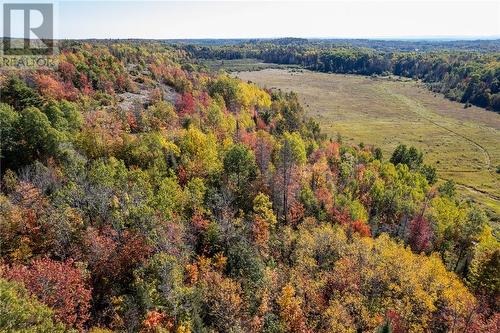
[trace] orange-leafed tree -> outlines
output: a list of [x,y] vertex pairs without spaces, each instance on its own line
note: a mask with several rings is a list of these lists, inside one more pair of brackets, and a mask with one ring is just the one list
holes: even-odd
[[277,302],[280,310],[279,314],[281,319],[286,327],[288,332],[299,333],[305,333],[309,332],[306,323],[306,319],[302,311],[301,306],[301,302],[300,298],[296,297],[294,288],[291,284],[287,284],[282,288],[281,295],[278,297]]

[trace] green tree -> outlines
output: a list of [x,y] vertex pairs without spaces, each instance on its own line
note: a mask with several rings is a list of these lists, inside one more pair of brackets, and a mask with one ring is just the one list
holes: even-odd
[[408,148],[406,145],[402,144],[396,148],[391,157],[390,162],[395,165],[400,164],[406,164],[412,170],[416,170],[422,165],[423,161],[423,153],[419,151],[414,147]]
[[67,123],[67,131],[74,132],[80,129],[83,123],[83,118],[81,113],[76,103],[71,102],[69,101],[63,100],[59,102],[59,107],[62,112]]
[[190,208],[190,213],[197,211],[199,212],[204,210],[204,205],[203,207],[206,191],[207,193],[207,188],[204,182],[201,178],[196,177],[189,180],[184,189],[184,193],[186,201],[186,205],[189,210]]
[[420,169],[420,171],[425,177],[430,185],[432,185],[436,183],[437,181],[437,175],[436,168],[428,165],[422,165]]
[[11,76],[7,81],[7,83],[1,88],[2,92],[0,95],[0,101],[8,104],[14,107],[18,111],[22,110],[29,107],[42,107],[42,100],[39,94],[33,89],[27,86],[27,84],[17,76]]
[[438,187],[438,191],[439,191],[441,195],[451,197],[449,198],[453,198],[455,196],[456,190],[456,186],[454,181],[450,179],[451,180],[448,180],[444,183]]
[[134,272],[134,285],[144,312],[157,309],[173,317],[181,317],[178,319],[187,319],[189,315],[191,305],[189,301],[189,297],[192,291],[189,287],[184,286],[183,281],[183,271],[182,267],[174,256],[162,252],[156,254],[141,268]]
[[227,107],[234,111],[237,106],[238,101],[239,85],[239,80],[224,75],[214,80],[209,82],[208,87],[209,92],[212,97],[221,96],[224,100]]
[[260,192],[253,200],[253,210],[252,233],[253,239],[258,248],[263,255],[267,255],[269,243],[271,232],[275,230],[277,221],[272,208],[272,204],[268,196]]
[[68,130],[68,122],[66,118],[64,113],[59,106],[59,104],[55,100],[51,100],[48,104],[44,106],[43,111],[47,117],[51,124],[51,126],[60,131]]
[[167,220],[179,216],[182,212],[184,205],[185,201],[185,197],[184,193],[175,178],[170,177],[162,180],[160,184],[157,192],[155,198],[155,204],[156,208],[160,211]]
[[15,153],[18,142],[18,126],[20,117],[19,113],[14,110],[9,104],[0,103],[0,136],[1,140],[0,151],[0,159],[2,160],[11,158],[11,154]]
[[150,113],[152,117],[150,120],[150,124],[152,128],[156,130],[162,127],[173,127],[177,124],[178,118],[173,105],[164,101],[158,101],[147,109],[148,113]]
[[[46,115],[37,108],[33,107],[25,108],[20,114],[20,117],[15,116],[9,111],[2,110],[2,117],[5,113],[6,117],[2,122],[2,126],[6,125],[7,140],[6,153],[15,149],[15,154],[6,154],[6,167],[15,169],[23,165],[29,164],[38,159],[43,159],[57,154],[58,145],[66,140],[65,135],[52,127],[50,122]],[[12,126],[17,125],[16,134],[12,133]]]
[[53,317],[53,313],[51,309],[28,295],[27,291],[23,287],[16,283],[5,280],[0,278],[0,331],[7,333],[48,333],[67,332],[63,324],[54,321]]
[[257,168],[253,152],[243,144],[235,144],[226,152],[223,163],[223,168],[229,179],[235,182],[237,191],[238,192],[247,187],[250,181],[254,179],[256,175]]
[[378,160],[382,161],[383,157],[383,153],[381,149],[378,147],[376,148],[375,149],[373,153],[374,158]]

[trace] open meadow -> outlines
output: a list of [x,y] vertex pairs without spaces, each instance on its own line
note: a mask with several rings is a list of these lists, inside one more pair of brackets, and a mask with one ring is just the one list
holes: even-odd
[[263,87],[280,89],[297,92],[308,114],[317,120],[326,134],[335,138],[339,133],[346,142],[371,144],[380,147],[388,159],[396,146],[401,143],[415,146],[425,152],[426,162],[436,166],[441,180],[452,179],[457,183],[462,194],[483,205],[497,222],[500,215],[500,175],[497,171],[500,161],[500,115],[474,106],[464,109],[463,104],[447,100],[442,95],[432,93],[421,84],[407,79],[370,77],[313,72],[304,70],[265,69],[258,71],[243,71],[235,73],[240,79],[251,81]]
[[259,71],[265,69],[300,69],[300,66],[296,65],[290,65],[267,63],[260,61],[262,60],[254,59],[250,58],[250,59],[245,58],[243,59],[224,60],[216,59],[198,59],[199,64],[205,66],[212,71],[216,72],[222,70],[229,72],[252,71]]

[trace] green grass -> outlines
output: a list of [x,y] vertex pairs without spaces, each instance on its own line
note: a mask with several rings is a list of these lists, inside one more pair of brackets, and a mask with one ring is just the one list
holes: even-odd
[[381,147],[387,159],[396,146],[401,143],[417,147],[426,153],[426,162],[436,166],[441,180],[454,179],[462,195],[481,204],[487,209],[494,220],[498,220],[500,215],[500,175],[495,171],[500,162],[500,114],[475,107],[464,109],[462,104],[450,101],[440,95],[430,92],[421,83],[393,78],[378,78],[350,75],[330,74],[306,71],[275,69],[266,69],[258,71],[236,73],[241,79],[253,81],[263,87],[297,91],[308,114],[317,120],[325,133],[333,137],[340,133],[345,141],[356,144],[361,142]]
[[267,63],[262,62],[256,59],[237,59],[235,60],[199,60],[200,64],[207,66],[211,70],[216,72],[223,69],[228,72],[257,71],[267,69],[289,69],[300,68],[295,65],[286,65]]

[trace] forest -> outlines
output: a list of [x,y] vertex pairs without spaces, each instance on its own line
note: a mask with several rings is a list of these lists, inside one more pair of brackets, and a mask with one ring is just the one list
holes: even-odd
[[271,63],[300,65],[307,69],[331,73],[344,73],[366,75],[395,75],[422,80],[432,91],[443,94],[449,99],[465,103],[465,107],[470,104],[500,112],[500,41],[438,42],[410,42],[396,41],[392,42],[356,40],[352,41],[319,41],[289,38],[288,39],[244,41],[237,43],[230,41],[218,44],[200,42],[191,44],[177,43],[178,47],[199,58],[212,59],[233,59],[254,58]]
[[420,78],[452,99],[500,110],[500,64],[498,54],[456,50],[425,53],[354,48],[311,47],[264,42],[208,46],[146,41],[64,41],[54,69],[0,70],[1,191],[0,196],[0,332],[197,332],[328,333],[391,332],[395,333],[454,332],[480,333],[497,332],[500,322],[500,246],[498,234],[481,208],[457,195],[453,180],[438,185],[435,167],[426,163],[424,154],[413,146],[399,145],[390,156],[383,156],[381,149],[367,144],[350,145],[322,134],[318,123],[307,117],[296,93],[262,89],[221,72],[212,72],[197,63],[198,57],[231,59],[250,56],[272,62],[300,64],[319,71],[367,74],[393,74]]

